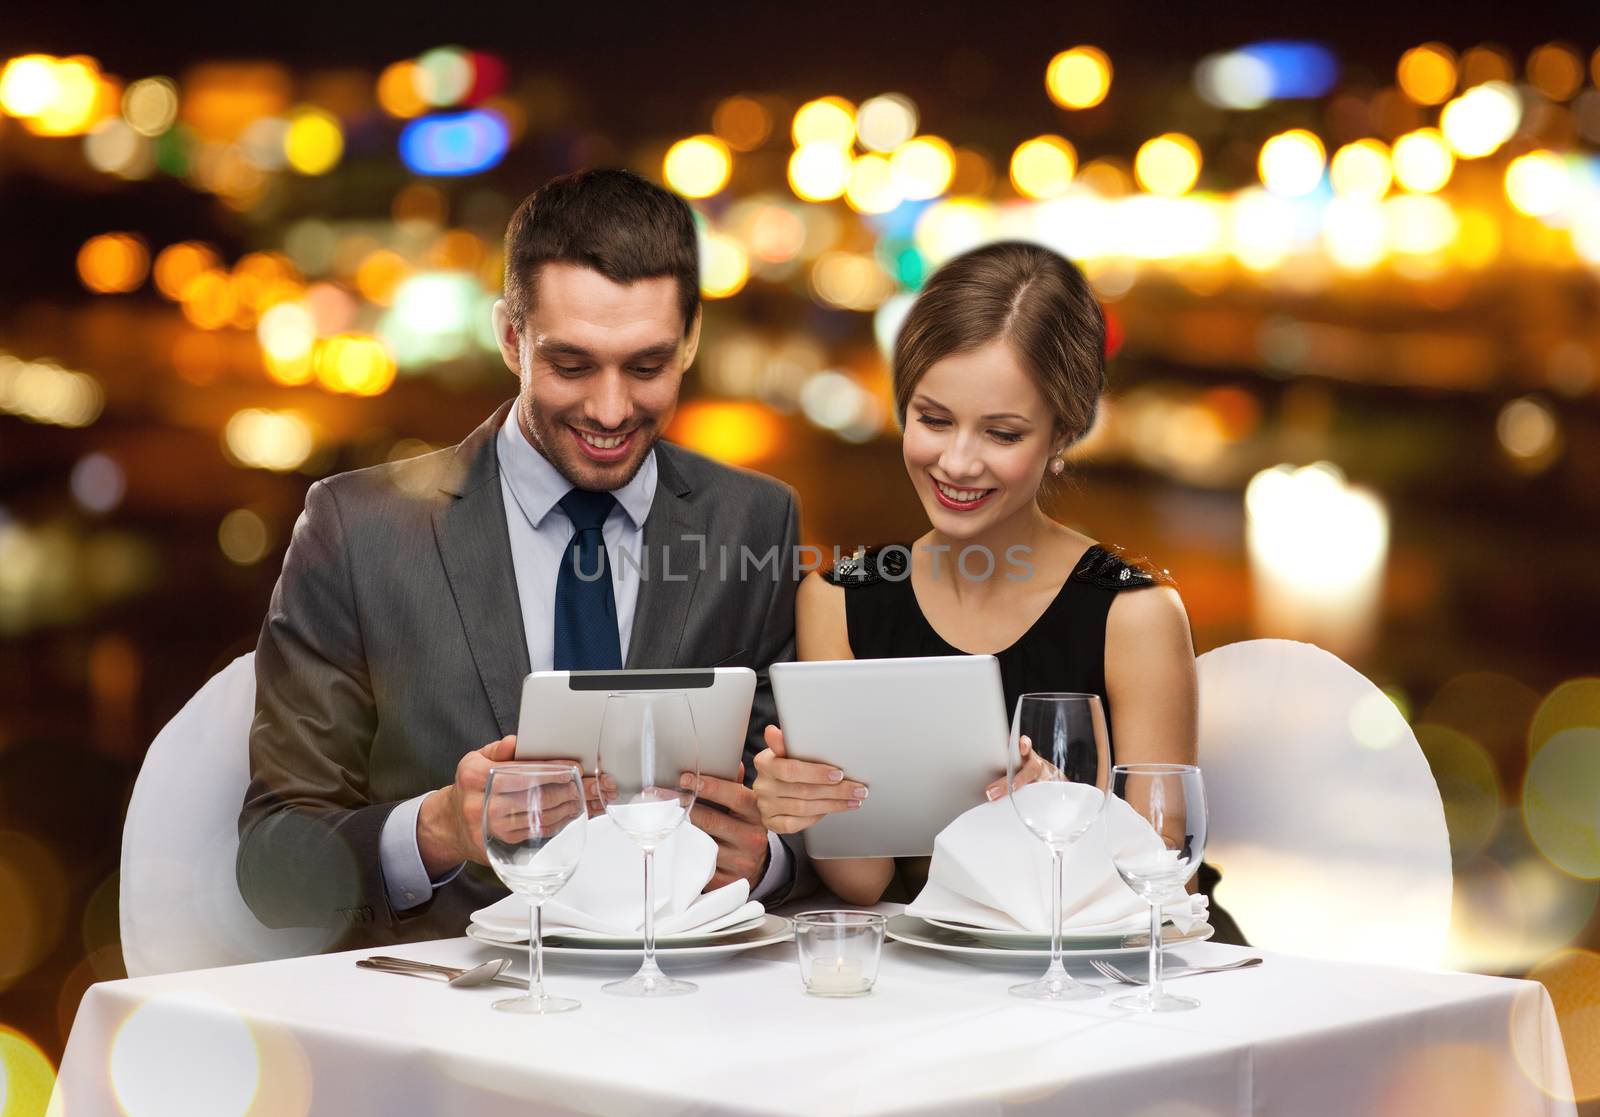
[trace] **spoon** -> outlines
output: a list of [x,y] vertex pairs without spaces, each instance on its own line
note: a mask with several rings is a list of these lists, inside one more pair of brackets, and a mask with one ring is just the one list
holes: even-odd
[[491,983],[527,987],[523,979],[501,976],[510,963],[510,958],[493,959],[469,968],[459,968],[386,956],[375,956],[357,960],[358,967],[424,978],[442,977],[454,988],[469,988]]

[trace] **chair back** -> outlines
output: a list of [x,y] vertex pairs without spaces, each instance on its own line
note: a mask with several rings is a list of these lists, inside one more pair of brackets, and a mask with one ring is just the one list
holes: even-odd
[[1200,716],[1199,752],[1211,817],[1206,858],[1224,874],[1215,894],[1254,945],[1318,957],[1436,967],[1443,963],[1451,916],[1452,876],[1449,840],[1439,789],[1415,736],[1392,701],[1364,676],[1330,653],[1309,644],[1266,638],[1222,646],[1198,657]]
[[123,832],[120,881],[120,927],[125,964],[130,977],[314,954],[328,944],[333,933],[325,929],[270,929],[258,921],[239,895],[235,874],[239,815],[249,778],[248,744],[255,703],[254,652],[236,659],[206,683],[159,733],[145,756],[131,796]]

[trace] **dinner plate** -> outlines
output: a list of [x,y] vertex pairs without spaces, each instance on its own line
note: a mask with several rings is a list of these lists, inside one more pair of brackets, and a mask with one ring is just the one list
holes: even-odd
[[[792,937],[792,922],[786,918],[768,914],[754,926],[735,934],[708,942],[677,944],[658,939],[657,955],[679,959],[713,958],[789,941]],[[547,937],[543,950],[546,956],[611,960],[633,959],[642,955],[642,943],[636,939],[609,945],[562,940],[558,942]],[[526,949],[526,941],[512,942],[488,936],[477,924],[469,924],[466,933],[467,937],[483,945],[522,952]]]
[[[637,933],[618,935],[570,928],[556,929],[547,928],[543,934],[547,947],[554,943],[574,945],[623,946],[642,948],[642,936]],[[761,926],[766,915],[758,915],[729,926],[708,931],[694,930],[671,935],[657,934],[657,947],[709,942],[750,931]],[[479,924],[474,924],[482,933],[482,937],[509,944],[526,944],[528,936],[524,933],[502,935],[495,929]]]
[[[1048,942],[1043,949],[1026,946],[1001,947],[989,944],[965,932],[934,925],[920,918],[902,914],[889,917],[886,933],[889,938],[913,947],[948,953],[968,959],[983,961],[1015,961],[1019,959],[1050,959]],[[1081,939],[1068,946],[1064,941],[1062,953],[1064,958],[1080,958],[1146,954],[1149,943],[1127,945],[1138,936],[1107,936],[1091,944]],[[1214,928],[1202,922],[1183,935],[1163,935],[1163,948],[1208,940],[1214,933]]]
[[[926,917],[915,917],[935,927],[968,936],[988,945],[1009,949],[1039,949],[1048,953],[1050,942],[1049,933],[978,927],[957,922]],[[1063,946],[1098,950],[1107,946],[1146,949],[1148,945],[1148,933],[1142,931],[1125,934],[1104,931],[1089,933],[1064,929],[1061,936]],[[1179,941],[1180,934],[1169,920],[1164,925],[1163,942]]]

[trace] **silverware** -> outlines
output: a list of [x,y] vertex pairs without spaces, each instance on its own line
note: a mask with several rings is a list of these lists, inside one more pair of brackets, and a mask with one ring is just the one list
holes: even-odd
[[[1163,980],[1248,968],[1261,964],[1263,959],[1259,957],[1252,957],[1222,965],[1210,967],[1194,967],[1163,974]],[[1089,963],[1100,974],[1120,983],[1138,986],[1149,985],[1146,979],[1133,977],[1110,963],[1097,959],[1091,959]]]
[[502,972],[511,964],[508,958],[494,959],[470,968],[449,967],[441,964],[421,962],[389,956],[373,956],[356,960],[357,967],[429,979],[442,978],[455,988],[468,988],[491,983],[527,989],[529,984],[526,979],[510,976]]

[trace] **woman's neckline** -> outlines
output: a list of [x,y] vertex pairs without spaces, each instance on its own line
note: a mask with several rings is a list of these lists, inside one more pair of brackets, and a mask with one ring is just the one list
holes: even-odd
[[991,652],[972,652],[957,646],[938,631],[929,618],[917,594],[913,575],[909,570],[905,581],[910,593],[911,601],[921,622],[931,635],[952,652],[962,655],[993,655],[997,657],[1007,654],[1027,640],[1056,609],[1077,575],[1098,551],[1104,551],[1103,547],[1097,542],[1089,545],[1073,566],[1043,609],[1020,635],[1004,648]]

